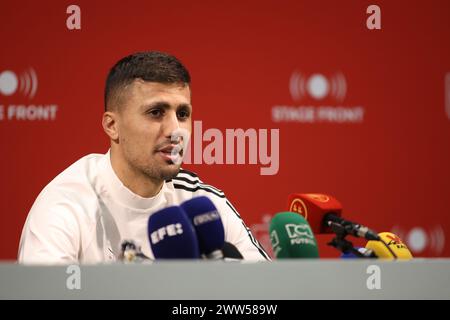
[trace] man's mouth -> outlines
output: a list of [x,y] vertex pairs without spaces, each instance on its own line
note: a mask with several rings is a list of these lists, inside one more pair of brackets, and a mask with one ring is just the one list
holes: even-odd
[[158,152],[161,152],[167,154],[171,154],[173,149],[175,148],[175,145],[169,145],[167,146],[166,146],[162,148],[158,149]]
[[160,153],[165,160],[173,162],[175,161],[177,157],[182,157],[183,153],[183,149],[182,149],[177,152],[177,145],[173,145],[173,144],[157,149],[157,153]]

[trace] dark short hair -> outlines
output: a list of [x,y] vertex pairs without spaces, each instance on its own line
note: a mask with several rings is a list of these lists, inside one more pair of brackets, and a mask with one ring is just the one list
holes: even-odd
[[179,60],[175,57],[166,53],[154,51],[143,52],[135,53],[125,57],[118,61],[110,70],[106,80],[104,96],[104,101],[105,111],[111,110],[118,99],[123,88],[132,83],[135,79],[139,79],[150,82],[155,82],[167,84],[174,84],[189,85],[191,80],[189,72]]

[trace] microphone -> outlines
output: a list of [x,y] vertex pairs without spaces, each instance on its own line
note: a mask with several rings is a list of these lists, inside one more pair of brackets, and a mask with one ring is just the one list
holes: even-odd
[[220,215],[212,201],[208,198],[204,196],[200,196],[186,201],[181,204],[181,208],[185,211],[195,230],[197,235],[199,245],[200,253],[206,256],[207,259],[221,259],[225,257],[222,251],[225,241],[225,237],[223,224]]
[[154,255],[155,259],[196,259],[200,258],[198,242],[197,237],[183,209],[177,206],[171,206],[158,211],[152,214],[148,221],[148,234],[151,248]]
[[277,214],[272,218],[269,229],[272,248],[277,259],[290,258],[318,258],[319,256],[317,242],[310,226],[303,216],[297,214],[292,212],[282,212]]
[[341,218],[342,210],[342,206],[337,200],[330,196],[322,194],[291,194],[288,199],[288,210],[292,212],[296,212],[305,217],[305,218],[310,224],[313,231],[318,234],[327,233],[341,233],[350,234],[354,236],[364,238],[368,240],[379,240],[380,238],[374,231],[362,225]]
[[224,260],[233,261],[239,260],[243,260],[244,259],[242,255],[238,249],[232,244],[228,242],[224,242],[224,244],[222,248],[222,251]]
[[381,259],[400,259],[409,260],[413,258],[412,254],[408,248],[398,236],[392,233],[388,232],[379,233],[380,239],[379,241],[368,241],[365,247],[367,249],[373,250],[377,257]]
[[125,263],[141,263],[146,261],[146,260],[150,261],[150,260],[147,256],[142,253],[141,247],[132,240],[124,240],[121,244],[121,252],[119,257],[120,261],[124,262]]

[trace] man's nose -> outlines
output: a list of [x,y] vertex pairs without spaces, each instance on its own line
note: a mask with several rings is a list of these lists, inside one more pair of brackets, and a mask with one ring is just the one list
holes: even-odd
[[179,120],[178,120],[176,112],[169,112],[166,117],[163,126],[163,133],[165,137],[170,138],[172,134],[175,130],[179,128]]

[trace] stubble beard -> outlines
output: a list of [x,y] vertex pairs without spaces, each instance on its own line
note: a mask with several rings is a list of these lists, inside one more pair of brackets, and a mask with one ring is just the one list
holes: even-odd
[[171,163],[167,163],[161,164],[158,163],[154,164],[146,165],[142,165],[132,166],[136,169],[150,180],[153,182],[159,183],[174,178],[178,174],[180,169],[180,165],[178,165]]

